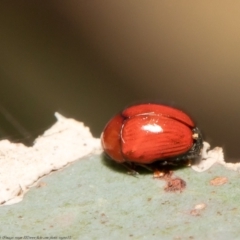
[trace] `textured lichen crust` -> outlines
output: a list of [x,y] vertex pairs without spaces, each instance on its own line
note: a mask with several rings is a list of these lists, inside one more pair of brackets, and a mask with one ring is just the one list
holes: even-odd
[[20,201],[28,189],[32,185],[41,177],[48,174],[54,170],[60,169],[66,165],[82,157],[101,149],[99,139],[94,138],[90,132],[88,127],[84,126],[84,124],[73,119],[68,119],[56,113],[57,122],[41,136],[36,139],[34,144],[32,147],[28,147],[20,143],[12,143],[7,140],[0,141],[0,204],[11,204]]

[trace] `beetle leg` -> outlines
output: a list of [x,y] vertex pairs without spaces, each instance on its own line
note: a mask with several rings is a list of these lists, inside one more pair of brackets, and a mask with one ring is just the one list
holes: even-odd
[[128,173],[130,175],[135,176],[139,174],[136,170],[135,172],[136,166],[134,163],[129,162],[125,162],[120,164],[128,170],[127,174]]
[[146,169],[151,172],[155,170],[150,166],[152,165],[141,164],[137,164],[137,165]]

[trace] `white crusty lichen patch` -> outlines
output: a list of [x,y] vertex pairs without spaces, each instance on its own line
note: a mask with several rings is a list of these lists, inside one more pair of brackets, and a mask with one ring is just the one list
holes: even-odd
[[34,144],[32,147],[28,147],[20,143],[12,143],[7,140],[0,141],[0,205],[8,204],[12,204],[22,200],[23,196],[32,185],[41,177],[50,173],[51,171],[61,169],[66,165],[84,156],[101,150],[100,140],[93,137],[88,128],[84,124],[73,119],[69,119],[62,116],[58,113],[54,113],[57,119],[57,122],[41,136],[36,139]]
[[223,149],[220,147],[216,147],[210,150],[210,144],[206,142],[205,141],[203,146],[202,153],[202,158],[201,162],[197,165],[193,165],[191,166],[194,171],[199,172],[203,172],[207,170],[213,166],[215,164],[219,164],[230,170],[236,171],[240,172],[240,162],[234,163],[229,163],[225,162],[224,157]]

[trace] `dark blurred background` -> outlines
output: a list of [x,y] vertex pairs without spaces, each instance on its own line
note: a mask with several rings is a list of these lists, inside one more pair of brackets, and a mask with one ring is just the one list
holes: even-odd
[[229,160],[239,158],[240,114],[239,110],[240,94],[240,1],[179,1],[171,0],[165,1],[151,0],[147,1],[129,0],[114,1],[110,0],[60,1],[1,0],[0,5],[0,137],[22,142],[29,143],[38,135],[55,122],[53,112],[58,111],[64,115],[85,122],[91,129],[94,136],[99,137],[102,129],[111,116],[126,106],[135,102],[156,101],[179,107],[188,112],[196,121],[204,133],[205,138],[213,146],[223,146]]

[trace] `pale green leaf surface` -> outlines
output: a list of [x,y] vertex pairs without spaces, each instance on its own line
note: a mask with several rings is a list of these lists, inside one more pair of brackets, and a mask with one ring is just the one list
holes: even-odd
[[[1,224],[0,229],[0,237],[15,237],[28,239],[35,237],[62,239],[221,239],[239,239],[240,233],[240,209],[239,205],[240,193],[239,185],[240,177],[239,173],[228,170],[218,164],[204,173],[196,173],[191,168],[178,169],[174,174],[186,181],[187,185],[185,190],[181,193],[164,192],[165,181],[153,178],[151,173],[142,171],[138,177],[134,177],[127,174],[125,169],[100,155],[92,155],[79,160],[66,168],[42,179],[42,186],[32,188],[25,196],[22,202],[13,205],[0,207]],[[228,177],[228,182],[220,186],[212,186],[209,181],[218,176]],[[193,210],[197,204],[205,204],[205,208],[201,210]]]

